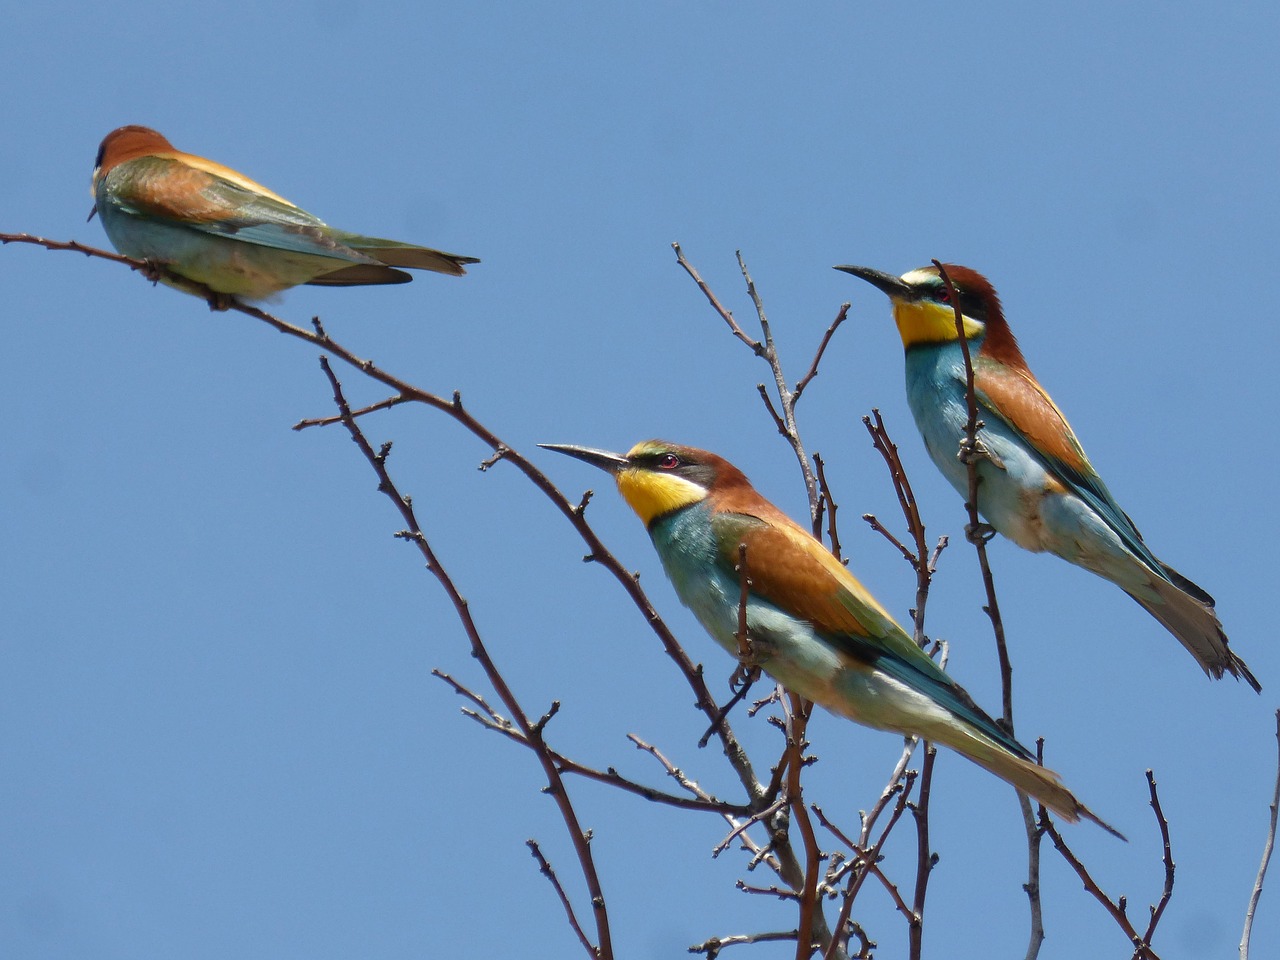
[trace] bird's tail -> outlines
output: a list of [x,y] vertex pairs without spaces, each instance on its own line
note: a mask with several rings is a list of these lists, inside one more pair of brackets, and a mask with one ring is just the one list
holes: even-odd
[[1009,783],[1062,818],[1073,823],[1083,818],[1092,822],[1123,841],[1127,838],[1092,812],[1065,786],[1057,773],[1028,759],[1019,756],[975,729],[952,727],[941,741],[980,766]]
[[460,276],[466,273],[463,265],[481,262],[476,258],[457,255],[421,246],[377,238],[360,236],[344,236],[340,239],[344,244],[389,266],[423,269],[450,275]]
[[1243,660],[1229,649],[1227,638],[1217,617],[1212,596],[1169,566],[1160,564],[1167,579],[1153,577],[1150,585],[1152,596],[1141,596],[1131,592],[1131,596],[1174,635],[1195,658],[1208,675],[1217,679],[1228,673],[1246,682],[1258,693],[1262,688]]
[[[890,685],[881,696],[863,699],[864,709],[846,714],[862,722],[915,735],[948,746],[1030,796],[1071,823],[1086,818],[1121,839],[1125,838],[1095,815],[1068,790],[1056,773],[1037,764],[1028,750],[974,702],[970,695],[930,662],[931,670],[886,655],[877,662],[877,670],[871,675]],[[864,707],[869,699],[882,711],[874,716]]]

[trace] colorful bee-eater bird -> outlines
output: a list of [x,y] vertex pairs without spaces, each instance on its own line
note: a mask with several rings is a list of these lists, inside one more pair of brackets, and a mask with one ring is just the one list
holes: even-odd
[[[944,266],[958,297],[965,335],[971,354],[978,414],[983,425],[978,432],[978,509],[992,528],[1027,550],[1051,552],[1115,583],[1162,623],[1215,679],[1229,672],[1260,692],[1260,685],[1243,660],[1230,649],[1210,595],[1155,556],[1089,461],[1065,417],[1032,374],[1005,319],[1000,299],[987,279],[969,268],[948,264]],[[962,496],[968,497],[968,467],[957,455],[967,431],[966,370],[949,291],[936,266],[922,267],[898,277],[862,266],[838,266],[882,290],[892,301],[894,318],[905,348],[908,402],[932,460]]]
[[479,261],[423,247],[337,230],[259,184],[218,163],[176,150],[161,133],[133,124],[111,131],[100,144],[92,177],[95,209],[112,244],[123,255],[149,260],[225,296],[261,299],[298,284],[343,285],[406,283],[413,277],[395,267],[419,268],[452,275],[464,275],[464,265]]
[[739,470],[716,454],[655,440],[639,443],[626,455],[577,446],[542,444],[611,472],[624,499],[645,523],[666,572],[680,598],[721,646],[737,657],[743,589],[740,546],[745,545],[745,627],[756,663],[787,689],[857,723],[943,743],[1073,822],[1084,816],[1114,833],[1078,800],[1052,771],[1036,764],[1029,752],[984,712],[912,639],[846,568],[822,544],[758,493]]

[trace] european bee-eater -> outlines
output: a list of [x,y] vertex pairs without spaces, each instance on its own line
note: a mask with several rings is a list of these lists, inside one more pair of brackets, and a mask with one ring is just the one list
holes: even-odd
[[174,273],[203,284],[220,294],[258,300],[298,284],[349,285],[404,283],[413,278],[395,267],[419,268],[452,275],[463,275],[463,265],[479,261],[423,247],[337,230],[263,186],[222,165],[175,149],[164,136],[147,127],[132,125],[112,130],[100,144],[92,177],[95,209],[112,244],[123,255],[158,262]]
[[[1239,656],[1230,650],[1211,596],[1154,555],[1089,461],[1063,414],[1033,376],[1005,319],[1000,299],[987,279],[970,268],[948,264],[944,267],[957,293],[970,352],[979,417],[978,509],[991,527],[1027,550],[1051,552],[1117,584],[1175,635],[1212,678],[1230,673],[1259,691],[1259,683]],[[904,347],[908,402],[932,460],[962,496],[968,497],[968,466],[957,456],[967,428],[966,371],[952,303],[938,268],[930,265],[897,277],[863,266],[837,266],[887,293]]]
[[639,443],[625,455],[576,446],[542,444],[611,472],[624,499],[645,523],[664,568],[682,602],[689,607],[714,640],[736,657],[742,592],[739,545],[745,545],[745,622],[755,662],[786,688],[856,722],[945,744],[1073,822],[1083,816],[1111,831],[1066,788],[1056,774],[1034,762],[1030,753],[984,712],[911,638],[849,571],[822,544],[758,493],[739,470],[717,455],[693,448],[655,440]]

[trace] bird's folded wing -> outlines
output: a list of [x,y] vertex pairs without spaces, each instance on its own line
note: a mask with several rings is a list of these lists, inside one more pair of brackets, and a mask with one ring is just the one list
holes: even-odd
[[196,230],[272,248],[329,257],[356,263],[377,261],[337,241],[324,222],[230,170],[232,178],[213,171],[219,166],[204,160],[205,167],[197,167],[177,158],[149,157],[133,160],[112,172],[108,185],[112,199],[135,214],[175,222]]
[[1121,539],[1132,553],[1141,558],[1155,571],[1163,567],[1143,541],[1139,531],[1116,501],[1089,461],[1065,417],[1040,385],[1026,373],[979,356],[974,363],[974,381],[982,419],[996,418],[1024,441],[1024,446],[1068,489],[1087,503],[1094,511]]
[[962,718],[1021,757],[1029,753],[992,720],[917,644],[839,561],[784,514],[768,505],[752,506],[752,515],[724,512],[713,515],[712,523],[723,561],[733,570],[739,562],[739,544],[747,544],[746,569],[750,594],[812,624],[821,638],[856,661],[878,669]]

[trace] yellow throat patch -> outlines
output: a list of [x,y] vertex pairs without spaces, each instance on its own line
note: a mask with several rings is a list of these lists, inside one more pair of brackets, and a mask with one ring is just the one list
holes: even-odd
[[647,526],[657,517],[701,501],[707,497],[707,491],[697,484],[674,474],[654,472],[650,470],[631,467],[619,471],[616,476],[616,483],[621,494],[628,504]]
[[[915,301],[907,302],[894,300],[893,305],[894,318],[905,348],[922,343],[943,343],[958,340],[954,312],[951,307],[929,301]],[[966,315],[963,320],[966,339],[982,333],[984,326]]]

